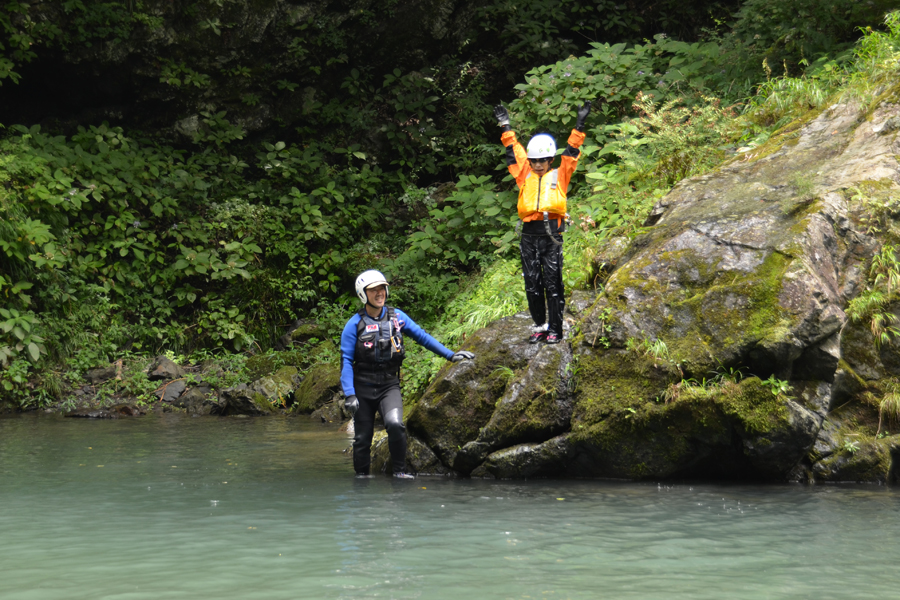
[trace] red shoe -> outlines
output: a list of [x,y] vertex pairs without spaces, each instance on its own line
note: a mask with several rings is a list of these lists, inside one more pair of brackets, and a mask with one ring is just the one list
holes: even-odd
[[547,331],[536,332],[532,333],[528,340],[528,343],[533,344],[543,341],[547,338]]
[[546,343],[549,344],[555,344],[559,343],[562,339],[562,336],[558,335],[554,333],[551,333],[547,335],[546,339]]

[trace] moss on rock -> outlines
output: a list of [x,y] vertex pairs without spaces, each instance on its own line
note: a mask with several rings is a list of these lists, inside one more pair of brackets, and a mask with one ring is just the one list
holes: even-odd
[[411,431],[431,448],[445,465],[453,465],[456,454],[467,443],[475,440],[494,413],[496,402],[505,392],[508,381],[507,370],[517,371],[524,368],[539,350],[537,346],[524,343],[530,333],[530,319],[521,314],[498,321],[473,335],[464,348],[476,354],[477,360],[449,364],[443,368],[409,414],[408,425]]
[[[570,441],[576,462],[595,476],[636,478],[690,476],[721,478],[769,478],[786,474],[805,454],[815,437],[810,419],[795,421],[785,406],[786,398],[774,395],[756,378],[748,378],[738,384],[729,382],[719,385],[682,387],[678,396],[668,401],[638,401],[634,387],[626,387],[627,393],[581,399],[576,409]],[[804,436],[797,435],[798,428],[807,432]],[[777,473],[773,473],[772,463],[777,465]]]
[[294,404],[291,412],[298,413],[311,413],[331,399],[340,387],[340,368],[337,362],[316,365],[309,370],[294,393]]
[[895,479],[893,472],[893,457],[900,449],[900,435],[878,440],[871,439],[848,443],[839,451],[814,464],[812,468],[812,475],[815,481],[828,482],[873,482],[888,483]]

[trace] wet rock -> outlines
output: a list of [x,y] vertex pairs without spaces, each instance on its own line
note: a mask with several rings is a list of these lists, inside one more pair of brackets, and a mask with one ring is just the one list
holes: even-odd
[[786,411],[785,420],[778,422],[777,426],[758,432],[738,429],[743,445],[743,454],[759,476],[766,480],[787,479],[791,471],[808,452],[816,441],[821,421],[815,414],[792,400],[784,399],[783,406]]
[[260,395],[272,404],[284,407],[288,402],[290,396],[299,382],[298,369],[295,367],[286,366],[279,369],[274,373],[266,377],[263,377],[253,382],[249,386],[250,390]]
[[595,269],[600,279],[605,280],[617,267],[622,262],[630,243],[629,237],[623,236],[618,236],[603,241],[598,248],[593,261]]
[[573,401],[569,393],[567,368],[571,360],[571,353],[567,344],[551,345],[537,345],[537,351],[520,373],[510,370],[501,372],[507,377],[506,388],[496,404],[490,419],[479,431],[475,439],[465,444],[455,457],[452,466],[456,471],[466,474],[483,462],[487,455],[498,449],[528,442],[542,442],[568,430],[573,409]]
[[94,385],[104,382],[115,377],[117,373],[117,369],[115,365],[111,365],[107,366],[88,370],[85,374],[85,379]]
[[67,412],[63,416],[73,418],[106,419],[114,419],[122,417],[135,417],[145,415],[147,411],[137,406],[130,404],[118,404],[104,408],[82,408]]
[[199,372],[204,383],[204,385],[209,385],[211,388],[210,380],[220,379],[225,376],[225,371],[219,363],[213,360],[208,359],[201,362],[199,366]]
[[331,400],[311,413],[310,415],[310,419],[323,422],[341,422],[343,419],[343,415],[342,404],[339,400],[340,396],[335,394]]
[[889,483],[897,480],[897,474],[894,469],[900,450],[900,435],[871,441],[856,441],[852,438],[845,438],[845,443],[835,452],[812,466],[812,474],[815,481],[822,482],[870,482]]
[[[472,335],[463,348],[476,354],[476,360],[450,363],[443,367],[410,414],[407,425],[411,433],[431,448],[445,466],[454,465],[457,454],[463,446],[477,439],[481,430],[492,418],[497,401],[505,394],[508,385],[518,372],[522,373],[544,346],[526,343],[531,331],[532,321],[524,312],[496,322]],[[546,347],[561,353],[564,344]],[[556,390],[555,384],[551,384],[551,390]]]
[[166,382],[152,393],[161,401],[171,403],[176,401],[186,389],[186,383],[184,379],[179,379]]
[[64,417],[75,418],[106,419],[112,419],[119,418],[120,414],[118,412],[100,408],[82,408],[65,413]]
[[264,416],[276,412],[276,407],[260,393],[252,390],[245,384],[240,384],[231,388],[222,389],[219,393],[219,401],[212,410],[210,414],[225,416]]
[[151,364],[148,371],[148,379],[152,381],[169,380],[182,378],[186,375],[183,369],[165,356],[158,356]]
[[291,412],[302,414],[310,413],[331,400],[333,396],[340,388],[340,369],[337,363],[326,363],[314,366],[307,373],[303,380],[294,392],[294,405]]
[[217,404],[218,400],[210,388],[205,386],[193,387],[184,392],[177,400],[173,402],[173,405],[185,409],[189,414],[200,415],[209,414]]
[[117,414],[120,416],[125,416],[132,417],[141,416],[146,414],[146,410],[134,405],[128,404],[118,404],[110,407],[108,410]]
[[[878,428],[877,402],[900,383],[900,339],[876,345],[866,323],[851,323],[843,309],[865,286],[869,262],[881,243],[861,221],[868,208],[846,190],[863,189],[884,203],[900,189],[894,130],[873,136],[873,123],[886,123],[900,113],[899,105],[884,103],[862,121],[857,105],[836,105],[792,125],[755,152],[739,156],[712,173],[682,181],[653,209],[646,230],[623,248],[623,242],[597,251],[615,264],[601,295],[572,302],[570,354],[559,357],[559,368],[551,369],[544,349],[521,344],[531,322],[523,315],[498,321],[474,335],[469,347],[480,359],[473,364],[450,367],[440,373],[409,416],[410,431],[431,448],[444,465],[474,476],[513,477],[546,476],[640,478],[686,477],[785,480],[808,474],[815,479],[884,479],[893,452],[875,444],[847,457],[843,444],[851,430],[872,436]],[[551,391],[548,396],[516,391],[520,387]]]
[[567,436],[563,435],[539,444],[522,444],[501,450],[491,454],[482,464],[471,473],[472,477],[505,479],[510,478],[549,478],[565,476],[567,471],[568,445]]
[[[414,436],[408,434],[407,455],[407,472],[412,474],[427,475],[448,475],[453,472],[442,463],[426,444]],[[392,469],[387,434],[381,430],[373,439],[371,472],[376,473],[392,474]]]
[[313,339],[321,340],[327,338],[327,333],[324,328],[315,321],[302,319],[294,322],[288,330],[278,341],[276,345],[276,349],[283,350],[290,348],[295,345],[299,345],[307,343]]

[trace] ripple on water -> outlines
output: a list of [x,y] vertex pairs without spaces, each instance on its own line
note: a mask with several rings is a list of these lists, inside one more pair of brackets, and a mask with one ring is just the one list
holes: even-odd
[[359,480],[352,477],[345,433],[301,419],[188,419],[170,415],[132,420],[91,422],[32,416],[0,419],[0,566],[0,597],[5,599],[316,598],[838,598],[891,597],[896,584],[890,574],[898,560],[898,493],[874,486],[835,487],[645,484],[586,481],[503,482],[422,477],[400,482],[381,477]]

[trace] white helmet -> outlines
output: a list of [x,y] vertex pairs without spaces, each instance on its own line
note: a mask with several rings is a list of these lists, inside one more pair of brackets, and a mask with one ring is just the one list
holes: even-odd
[[357,295],[364,304],[368,302],[365,289],[374,286],[383,285],[387,286],[386,295],[389,295],[389,285],[383,274],[376,270],[367,270],[358,276],[355,283],[355,290]]
[[527,157],[530,159],[551,158],[555,157],[557,148],[554,138],[548,134],[538,134],[531,138],[527,146]]

